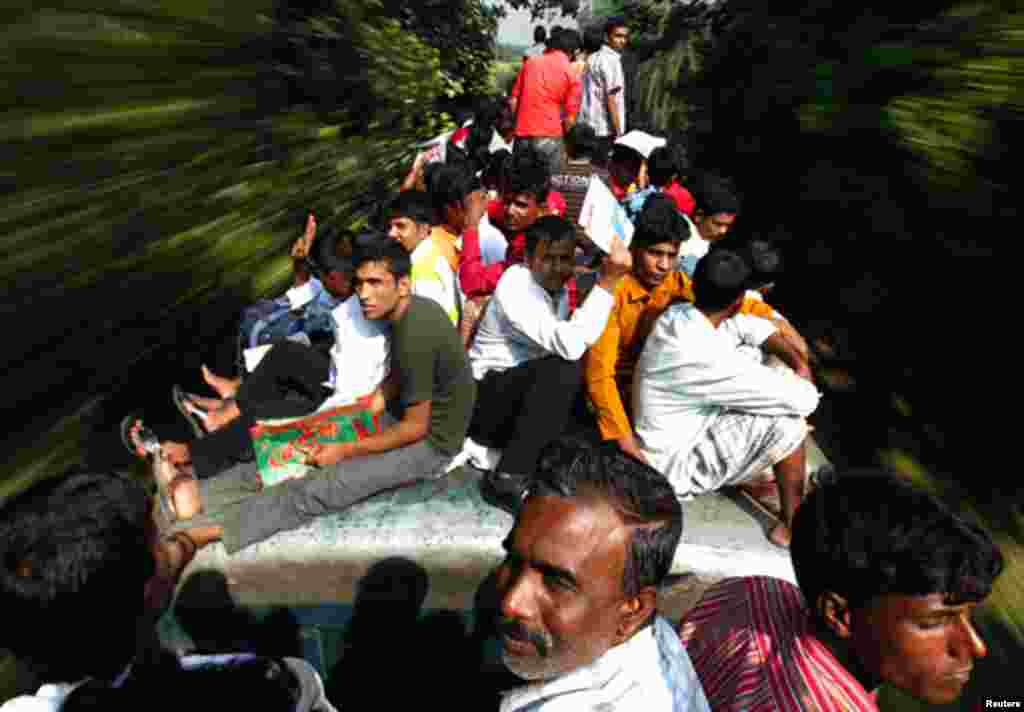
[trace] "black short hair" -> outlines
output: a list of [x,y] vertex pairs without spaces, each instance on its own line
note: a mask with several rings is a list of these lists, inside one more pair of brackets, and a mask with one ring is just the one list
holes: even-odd
[[690,238],[690,229],[687,220],[676,207],[674,201],[667,195],[656,193],[647,197],[635,223],[635,229],[630,246],[634,248],[647,248],[653,245],[666,242],[680,243]]
[[815,609],[819,596],[826,591],[842,595],[852,608],[859,608],[882,594],[921,595],[944,594],[950,605],[985,599],[1004,566],[1003,556],[989,534],[981,527],[956,515],[934,496],[883,470],[852,470],[820,485],[804,499],[793,521],[791,556],[798,584],[810,608]]
[[349,233],[340,231],[330,226],[325,226],[319,230],[316,238],[310,250],[310,260],[315,272],[322,274],[333,272],[341,272],[349,275],[354,272],[354,268],[351,257],[353,236]]
[[438,219],[443,218],[443,212],[445,208],[453,204],[462,204],[468,195],[481,187],[480,180],[475,176],[471,166],[464,162],[446,164],[431,175],[431,183],[426,186],[430,201]]
[[525,254],[533,255],[538,244],[542,242],[556,242],[564,240],[570,240],[575,241],[575,230],[568,220],[559,216],[547,215],[539,218],[525,230]]
[[399,218],[410,218],[414,223],[430,225],[434,224],[435,216],[435,207],[431,200],[431,196],[424,192],[413,190],[407,190],[399,193],[388,202],[385,214],[388,220]]
[[655,469],[625,453],[613,442],[593,444],[581,439],[566,438],[554,442],[542,451],[535,478],[528,492],[529,496],[585,497],[592,496],[607,500],[622,517],[631,534],[623,578],[623,590],[626,596],[636,595],[642,588],[660,585],[669,573],[683,529],[683,511],[671,483]]
[[618,171],[616,167],[621,166],[629,175],[630,181],[635,181],[638,176],[644,160],[643,155],[638,151],[632,147],[621,144],[614,144],[611,149],[609,170],[615,175]]
[[509,169],[507,190],[510,194],[523,193],[532,194],[538,203],[544,204],[547,200],[550,189],[550,171],[547,164],[534,151],[526,150],[513,153],[513,159]]
[[624,16],[611,16],[604,22],[604,34],[608,35],[616,29],[620,27],[628,27],[627,22]]
[[655,148],[648,157],[648,174],[651,184],[660,188],[668,184],[674,176],[682,178],[685,174],[688,163],[685,150],[681,144],[675,143],[671,143]]
[[535,43],[544,43],[548,36],[546,28],[542,25],[538,25],[534,27],[533,37]]
[[750,269],[743,257],[731,250],[722,249],[711,251],[698,261],[693,277],[694,305],[701,310],[716,311],[726,308],[743,296],[748,286]]
[[378,262],[386,264],[390,273],[398,280],[411,274],[411,257],[401,244],[384,233],[378,232],[367,232],[360,235],[356,238],[352,261],[356,270],[363,264],[369,262]]
[[710,175],[704,175],[694,182],[691,191],[695,201],[695,211],[699,211],[708,216],[722,213],[731,214],[739,214],[741,206],[739,198],[724,179]]
[[782,273],[783,264],[781,251],[769,241],[762,239],[750,239],[746,245],[744,257],[751,269],[751,273],[748,282],[748,289],[760,289],[774,283]]
[[144,611],[144,585],[155,574],[155,561],[149,538],[151,500],[140,481],[110,473],[75,468],[60,476],[38,482],[6,502],[0,511],[0,622],[3,644],[48,680],[78,680],[87,676],[106,678],[118,673],[136,655],[137,621]]
[[594,128],[585,122],[576,122],[565,136],[565,147],[570,158],[577,159],[593,157],[598,151],[599,144]]
[[548,48],[562,51],[571,58],[581,47],[581,40],[578,32],[564,27],[558,26],[553,29],[550,36],[547,44]]
[[481,181],[485,187],[493,187],[500,190],[505,183],[512,160],[512,153],[507,149],[500,149],[490,154],[488,162],[483,171],[481,177]]
[[587,53],[592,54],[598,52],[601,48],[603,44],[605,35],[603,25],[596,23],[590,25],[584,29],[583,36],[583,48]]

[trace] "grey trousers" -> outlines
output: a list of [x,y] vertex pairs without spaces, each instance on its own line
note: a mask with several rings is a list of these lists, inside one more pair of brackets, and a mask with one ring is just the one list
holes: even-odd
[[214,477],[200,481],[200,492],[205,512],[188,520],[180,520],[173,526],[175,530],[218,524],[223,527],[223,544],[230,554],[282,531],[296,528],[323,514],[340,511],[378,492],[417,480],[434,479],[442,476],[452,457],[436,450],[424,440],[412,445],[375,455],[355,458],[313,471],[305,477],[262,489],[257,468],[253,462],[240,464]]

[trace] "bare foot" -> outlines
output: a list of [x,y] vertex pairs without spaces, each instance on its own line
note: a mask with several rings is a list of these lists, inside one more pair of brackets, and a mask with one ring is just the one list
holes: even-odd
[[187,404],[198,406],[207,411],[214,410],[221,407],[226,403],[225,399],[205,397],[196,395],[189,395],[187,398]]
[[202,367],[202,375],[207,384],[224,399],[233,398],[237,392],[241,382],[241,378],[232,379],[216,375],[204,365]]
[[186,443],[171,441],[165,441],[161,443],[161,449],[163,454],[163,458],[174,465],[181,465],[191,462],[190,446]]
[[204,418],[204,422],[208,431],[211,432],[219,430],[239,417],[240,413],[237,403],[233,400],[225,400],[220,408],[208,412]]
[[789,527],[785,524],[780,522],[769,532],[768,539],[777,546],[788,549],[791,541],[791,533]]
[[187,565],[194,557],[198,547],[185,533],[180,532],[154,544],[154,552],[156,563],[156,574],[147,582],[144,593],[144,598],[147,610],[157,612],[163,612],[171,603],[177,582]]

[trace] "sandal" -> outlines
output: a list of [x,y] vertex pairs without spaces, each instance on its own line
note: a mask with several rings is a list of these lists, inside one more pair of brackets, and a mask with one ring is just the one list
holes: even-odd
[[154,432],[142,424],[138,432],[133,434],[132,429],[136,422],[141,424],[141,420],[132,415],[128,415],[123,418],[120,424],[120,433],[122,442],[128,451],[134,456],[144,458],[149,455],[158,455],[161,449],[159,441]]
[[193,402],[193,395],[183,391],[179,385],[172,386],[172,401],[179,412],[184,418],[192,430],[195,438],[201,438],[207,434],[204,422],[205,409]]

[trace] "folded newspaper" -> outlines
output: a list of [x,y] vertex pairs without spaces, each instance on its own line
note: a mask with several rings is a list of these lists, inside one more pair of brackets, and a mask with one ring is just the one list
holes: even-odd
[[623,208],[603,181],[596,176],[591,176],[589,185],[582,204],[578,221],[588,237],[604,252],[610,254],[612,239],[617,235],[628,248],[635,228]]

